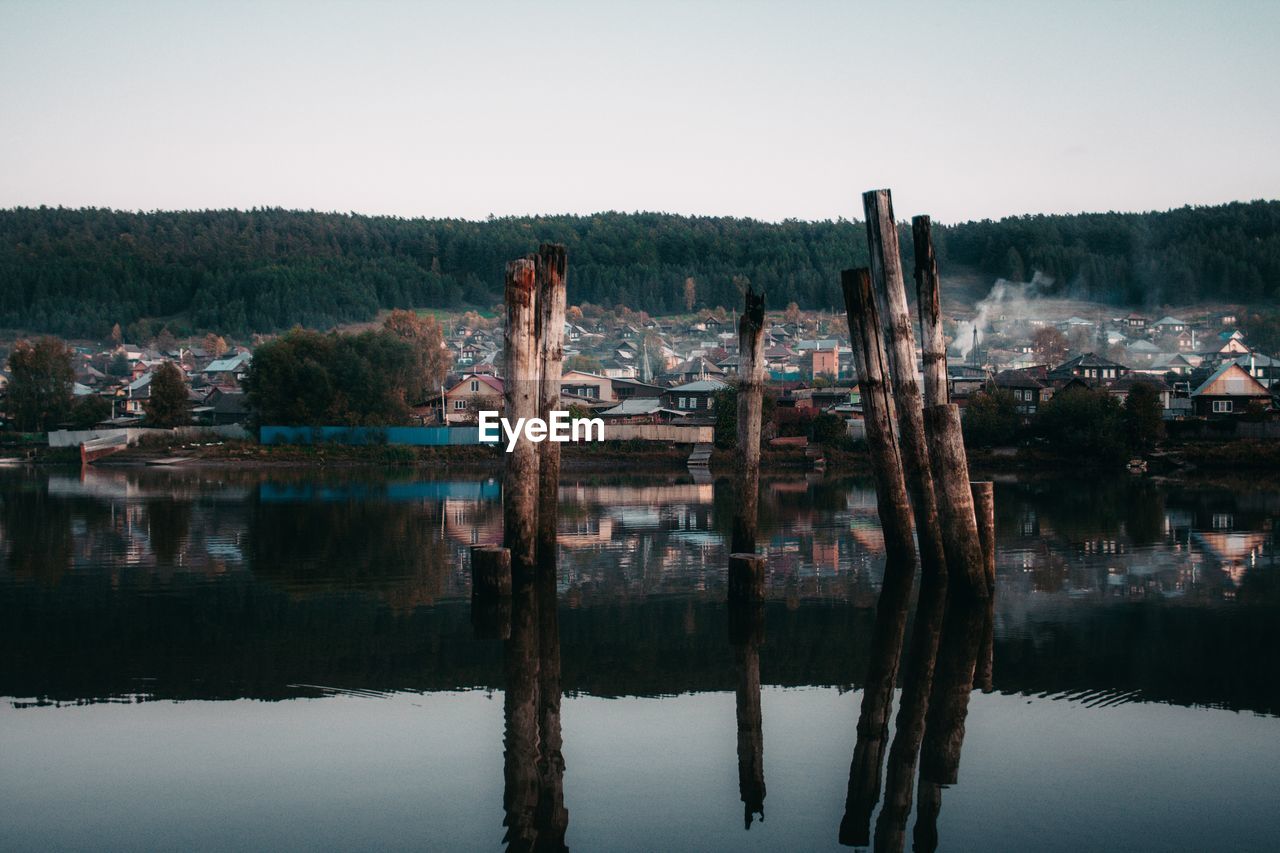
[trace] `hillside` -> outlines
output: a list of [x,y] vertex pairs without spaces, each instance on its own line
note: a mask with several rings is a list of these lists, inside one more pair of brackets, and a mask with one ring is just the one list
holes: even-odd
[[[569,246],[571,300],[664,313],[685,309],[685,279],[693,277],[695,306],[734,305],[742,276],[768,292],[770,306],[838,307],[838,270],[867,261],[860,223],[844,221],[766,223],[752,220],[644,213],[467,220],[417,220],[274,209],[129,213],[98,209],[21,208],[0,211],[0,327],[101,339],[116,321],[142,335],[166,325],[177,334],[207,330],[240,335],[301,325],[320,328],[368,319],[384,308],[488,306],[499,300],[504,264],[547,240]],[[1024,279],[1039,270],[1054,279],[1043,294],[1138,306],[1203,299],[1246,302],[1280,298],[1280,202],[1252,202],[1151,213],[1013,217],[937,228],[940,262],[980,276]],[[910,264],[909,237],[904,233],[904,251]]]

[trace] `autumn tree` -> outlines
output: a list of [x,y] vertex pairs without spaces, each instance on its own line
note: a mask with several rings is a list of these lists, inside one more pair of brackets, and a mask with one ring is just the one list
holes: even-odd
[[694,277],[685,277],[683,297],[686,311],[692,312],[696,303],[697,295],[697,289]]
[[1057,328],[1050,326],[1042,326],[1032,334],[1031,343],[1033,351],[1041,362],[1049,364],[1057,364],[1064,360],[1068,350],[1068,341],[1066,336]]
[[184,377],[180,369],[171,362],[166,361],[153,372],[150,384],[149,395],[143,406],[148,426],[163,428],[169,428],[189,424],[188,392]]
[[44,337],[36,341],[20,340],[14,345],[8,360],[10,379],[7,387],[9,413],[19,429],[27,431],[46,431],[53,428],[67,417],[71,408],[74,373],[72,365],[72,350],[58,338]]
[[786,307],[784,314],[784,322],[791,324],[799,324],[801,317],[801,313],[798,304],[792,300]]
[[407,390],[412,402],[420,402],[426,399],[439,388],[452,362],[451,354],[445,346],[440,325],[432,315],[420,315],[410,310],[394,310],[385,319],[384,328],[401,340],[409,344],[413,350],[415,379]]
[[209,333],[204,336],[202,344],[203,349],[210,355],[216,358],[221,357],[229,350],[229,346],[224,338],[214,333]]
[[118,322],[113,325],[110,336],[111,340],[115,346],[120,346],[123,342],[123,332],[119,323]]

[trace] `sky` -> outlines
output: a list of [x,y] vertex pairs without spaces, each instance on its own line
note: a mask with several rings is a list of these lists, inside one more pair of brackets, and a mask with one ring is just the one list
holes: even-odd
[[891,187],[898,219],[925,212],[944,222],[1026,213],[1156,209],[1280,196],[1280,2],[844,2],[454,2],[79,2],[0,0],[0,207],[56,205],[146,210],[269,206],[416,217],[462,217],[642,210],[779,220],[861,218],[861,191]]

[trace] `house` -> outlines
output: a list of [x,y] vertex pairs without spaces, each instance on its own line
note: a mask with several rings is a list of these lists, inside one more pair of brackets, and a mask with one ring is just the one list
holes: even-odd
[[669,370],[668,375],[678,381],[686,383],[705,378],[718,378],[726,375],[725,371],[712,362],[701,356],[690,359]]
[[1135,386],[1140,384],[1148,386],[1155,391],[1160,401],[1162,413],[1171,410],[1171,404],[1173,389],[1160,378],[1145,375],[1131,374],[1114,382],[1107,388],[1108,392],[1122,403],[1126,400],[1130,392]]
[[664,407],[683,412],[696,413],[704,413],[709,416],[714,404],[714,395],[729,386],[724,382],[716,379],[701,379],[664,390],[661,398]]
[[613,382],[609,377],[578,370],[569,370],[562,373],[561,386],[561,393],[568,397],[579,398],[593,402],[605,402],[617,400],[613,388]]
[[138,417],[144,415],[144,406],[150,395],[150,386],[154,374],[148,372],[120,387],[116,392],[116,398],[113,405],[113,417],[120,417],[127,416]]
[[621,401],[634,398],[659,398],[667,389],[663,387],[630,379],[612,379],[611,382],[614,398]]
[[824,375],[835,377],[839,375],[840,364],[839,353],[839,342],[835,339],[823,339],[798,342],[796,349],[801,355],[802,365],[807,369],[807,373],[810,379]]
[[1260,353],[1251,353],[1235,359],[1234,363],[1245,369],[1255,378],[1269,388],[1280,382],[1280,360]]
[[1012,393],[1017,411],[1024,415],[1035,415],[1040,405],[1052,397],[1053,388],[1049,381],[1047,366],[1042,365],[1030,368],[1005,370],[993,376],[992,384],[998,389]]
[[1153,328],[1157,335],[1175,335],[1187,330],[1189,325],[1186,321],[1170,316],[1166,315],[1152,324],[1151,328]]
[[1254,402],[1267,406],[1271,406],[1272,398],[1267,387],[1239,364],[1233,361],[1222,365],[1191,393],[1194,414],[1203,417],[1226,416],[1246,412]]
[[502,380],[490,375],[470,373],[464,375],[444,392],[446,415],[444,421],[448,424],[474,423],[477,419],[480,410],[502,410],[504,385]]
[[201,373],[205,380],[210,384],[229,387],[239,387],[252,361],[252,355],[247,351],[240,351],[230,356],[215,360],[209,363]]
[[1127,329],[1133,332],[1144,332],[1149,323],[1149,318],[1136,313],[1132,313],[1121,320],[1122,325]]
[[949,389],[951,398],[965,398],[974,391],[979,390],[986,381],[987,373],[983,368],[962,364],[949,364],[947,369]]
[[1107,382],[1120,378],[1129,372],[1129,368],[1093,353],[1089,352],[1063,363],[1048,373],[1048,379],[1055,382],[1065,381],[1074,377],[1099,382]]
[[688,417],[691,412],[674,410],[664,407],[661,398],[649,397],[633,397],[623,401],[614,407],[598,412],[599,417],[613,423],[638,424],[665,424]]

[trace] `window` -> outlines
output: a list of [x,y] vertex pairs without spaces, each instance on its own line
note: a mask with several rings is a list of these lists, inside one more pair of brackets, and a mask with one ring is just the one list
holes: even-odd
[[479,380],[472,380],[470,383],[470,392],[479,392]]
[[1212,404],[1212,411],[1215,413],[1230,413],[1233,409],[1233,404],[1231,400],[1215,400]]
[[467,405],[467,401],[463,399],[459,399],[454,401],[454,410],[461,410],[466,409]]
[[686,397],[680,397],[678,401],[678,409],[686,409]]

